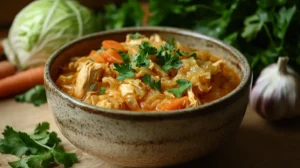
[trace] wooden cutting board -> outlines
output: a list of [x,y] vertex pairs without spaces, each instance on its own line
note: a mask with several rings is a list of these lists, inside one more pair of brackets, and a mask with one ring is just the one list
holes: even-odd
[[[300,119],[298,119],[277,125],[273,125],[264,121],[253,111],[249,108],[246,113],[245,117],[237,134],[227,145],[213,154],[204,158],[182,165],[173,168],[197,168],[201,167],[210,168],[220,167],[225,168],[230,168],[234,167],[241,168],[281,168],[285,167],[292,168],[300,168]],[[31,133],[37,123],[45,121],[49,122],[52,130],[57,132],[59,137],[63,140],[62,144],[68,152],[76,152],[80,162],[72,166],[75,168],[121,168],[121,167],[109,164],[99,159],[93,157],[83,152],[75,147],[68,141],[62,135],[55,124],[54,119],[46,104],[39,107],[35,107],[30,104],[15,103],[13,99],[9,99],[5,100],[0,100],[0,132],[2,132],[7,124],[18,130]],[[16,157],[9,155],[0,155],[0,168],[8,168],[9,166],[6,162],[16,160]],[[4,138],[1,134],[0,138]]]

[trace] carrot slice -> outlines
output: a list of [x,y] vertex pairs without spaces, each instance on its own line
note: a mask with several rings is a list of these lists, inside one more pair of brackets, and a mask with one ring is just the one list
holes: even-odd
[[187,101],[189,101],[187,96],[183,96],[185,97],[182,97],[178,99],[173,100],[169,103],[164,106],[163,106],[161,110],[163,111],[172,110],[182,109],[186,107]]
[[44,82],[44,76],[43,78],[44,72],[44,67],[38,67],[36,68],[28,69],[28,70],[18,73],[12,76],[10,76],[0,80],[0,98],[11,96],[13,96],[19,93],[21,93],[37,85],[45,83]]
[[96,50],[92,50],[89,55],[90,58],[96,62],[101,63],[106,63],[106,62],[102,56],[102,55],[97,52]]
[[120,55],[116,50],[109,48],[111,49],[108,49],[105,51],[101,53],[101,55],[106,62],[113,63],[121,63],[123,62],[123,58]]
[[126,51],[126,50],[121,43],[118,42],[113,40],[104,40],[102,43],[102,47],[106,49],[110,49],[111,48],[117,50],[117,51],[120,50],[124,52]]
[[0,79],[10,76],[15,74],[17,70],[16,67],[7,61],[1,61],[0,64]]
[[95,54],[99,55],[96,50],[91,50],[90,55],[89,53],[89,57],[95,58],[94,57],[97,55]]
[[98,63],[106,63],[106,62],[103,57],[102,55],[98,55],[98,56],[94,58],[94,61]]

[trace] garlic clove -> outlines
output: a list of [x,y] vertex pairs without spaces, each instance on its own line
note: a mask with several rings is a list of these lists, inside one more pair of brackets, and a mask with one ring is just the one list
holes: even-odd
[[255,84],[251,92],[250,97],[250,105],[264,118],[270,120],[279,120],[283,118],[288,118],[296,116],[300,116],[300,81],[299,77],[291,68],[287,66],[288,61],[288,57],[280,57],[277,64],[273,64],[267,67],[262,71]]

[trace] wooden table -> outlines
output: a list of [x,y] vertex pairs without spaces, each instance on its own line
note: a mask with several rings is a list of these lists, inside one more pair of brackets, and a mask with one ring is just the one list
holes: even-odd
[[[232,141],[221,149],[209,156],[181,166],[176,166],[176,168],[196,168],[200,167],[211,168],[215,167],[230,168],[234,167],[241,168],[281,168],[285,167],[292,168],[300,168],[300,120],[295,120],[288,123],[282,123],[278,125],[273,125],[266,122],[259,117],[255,112],[250,109],[248,109],[239,131]],[[15,129],[31,133],[37,123],[45,121],[49,122],[52,130],[57,132],[62,141],[63,146],[65,147],[67,151],[76,152],[79,158],[80,163],[75,164],[73,168],[94,168],[98,167],[105,168],[119,168],[119,166],[112,165],[101,160],[93,157],[81,151],[68,142],[59,131],[55,124],[54,119],[46,104],[39,107],[34,107],[33,105],[29,104],[16,103],[13,99],[0,100],[0,132],[3,132],[6,125],[9,125],[15,128]],[[16,157],[9,155],[0,155],[0,168],[9,168],[7,162],[16,160]],[[4,138],[1,134],[0,138]]]

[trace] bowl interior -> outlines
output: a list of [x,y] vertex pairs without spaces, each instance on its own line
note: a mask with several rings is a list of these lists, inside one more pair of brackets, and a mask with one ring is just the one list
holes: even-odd
[[[51,56],[46,65],[46,83],[47,81],[47,71],[49,71],[49,82],[53,85],[59,74],[59,70],[62,65],[68,61],[71,57],[88,55],[92,49],[99,49],[103,40],[111,39],[112,40],[121,41],[119,42],[125,41],[126,35],[129,33],[134,33],[138,32],[147,36],[155,34],[159,34],[164,40],[173,39],[180,42],[185,45],[194,48],[202,50],[206,50],[216,56],[223,58],[229,66],[235,70],[240,77],[241,81],[238,87],[233,91],[227,95],[217,100],[207,104],[201,106],[198,108],[204,108],[205,106],[209,106],[215,103],[233,95],[242,90],[249,83],[250,79],[250,67],[245,57],[238,51],[232,47],[225,44],[215,39],[193,32],[185,30],[175,28],[159,27],[142,27],[140,28],[126,28],[119,30],[107,31],[91,34],[67,44]],[[55,87],[59,90],[55,85]]]

